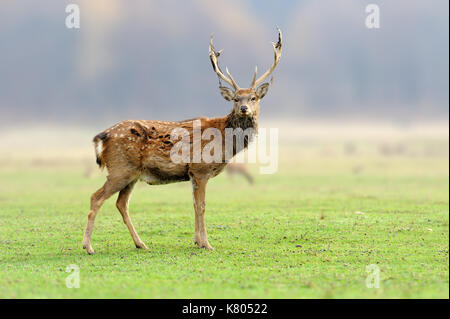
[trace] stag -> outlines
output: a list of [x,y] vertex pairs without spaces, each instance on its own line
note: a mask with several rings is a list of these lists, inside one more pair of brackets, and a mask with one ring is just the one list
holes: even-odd
[[[192,134],[194,124],[192,119],[178,122],[172,122],[148,120],[125,120],[96,135],[93,140],[95,149],[97,163],[101,168],[106,167],[108,174],[105,184],[91,196],[88,220],[83,240],[83,247],[89,254],[93,254],[94,250],[91,245],[91,238],[96,216],[104,201],[119,191],[116,205],[130,233],[136,247],[148,250],[148,248],[140,238],[133,225],[128,212],[130,195],[136,182],[143,181],[151,185],[157,185],[191,180],[193,190],[195,217],[195,242],[197,246],[209,250],[214,250],[208,241],[205,223],[205,193],[208,180],[222,172],[228,162],[225,158],[220,162],[207,163],[203,161],[197,162],[174,162],[171,158],[170,153],[174,143],[171,135],[173,131],[181,128]],[[226,68],[226,76],[219,67],[218,59],[222,51],[216,51],[213,45],[211,35],[209,46],[209,55],[212,66],[219,79],[219,90],[224,99],[228,101],[233,101],[233,108],[227,116],[211,118],[201,117],[193,119],[201,124],[202,132],[209,128],[218,129],[224,137],[226,128],[240,128],[244,130],[251,128],[256,132],[258,120],[260,100],[265,96],[270,86],[268,82],[262,83],[274,70],[280,59],[282,51],[282,34],[278,28],[278,43],[273,43],[274,61],[272,65],[264,74],[257,78],[257,68],[256,68],[249,88],[240,88]],[[233,145],[233,156],[245,149],[253,136],[250,136],[241,147]],[[231,88],[222,85],[222,81],[226,82]]]

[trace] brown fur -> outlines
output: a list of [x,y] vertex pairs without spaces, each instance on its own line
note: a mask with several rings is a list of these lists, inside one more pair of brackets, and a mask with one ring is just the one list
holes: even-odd
[[[84,248],[91,254],[95,252],[89,243],[96,214],[104,201],[116,192],[120,192],[117,202],[117,206],[130,233],[137,247],[148,249],[140,239],[133,226],[128,213],[128,200],[134,185],[140,178],[152,185],[180,182],[191,180],[193,186],[194,200],[194,208],[196,212],[196,231],[195,240],[198,246],[208,249],[213,250],[207,239],[204,218],[204,201],[206,182],[221,173],[227,164],[225,160],[225,128],[257,128],[257,118],[245,116],[236,113],[234,110],[226,117],[210,118],[203,117],[177,122],[172,122],[137,120],[127,120],[119,123],[94,136],[94,144],[102,143],[102,148],[97,155],[97,163],[102,167],[106,167],[108,174],[107,180],[104,186],[91,196],[91,210],[88,217],[88,223],[83,243]],[[223,161],[219,163],[174,163],[170,157],[170,151],[176,141],[171,141],[171,132],[176,128],[185,128],[190,134],[192,144],[193,128],[193,120],[201,120],[201,132],[210,127],[219,129],[222,134]],[[245,147],[248,147],[249,138],[245,136]],[[234,148],[233,155],[243,150]],[[201,148],[210,141],[202,141]]]
[[[109,173],[114,173],[114,171],[126,167],[136,171],[138,175],[146,171],[150,171],[162,178],[162,181],[173,182],[189,180],[188,172],[192,165],[188,163],[174,164],[170,158],[170,151],[176,141],[171,141],[171,133],[175,128],[180,127],[189,131],[192,144],[193,128],[193,120],[177,122],[147,121],[139,120],[128,120],[119,123],[99,134],[94,139],[94,143],[101,140],[103,143],[103,149],[99,158],[101,166],[106,166]],[[256,118],[250,117],[243,117],[232,112],[228,116],[219,118],[198,118],[201,122],[201,132],[208,128],[213,127],[218,129],[222,132],[222,136],[225,137],[225,127],[234,128],[240,127],[244,130],[248,128],[257,128]],[[246,135],[245,142],[245,147],[248,147],[248,139]],[[209,168],[209,164],[205,164],[197,163],[201,166],[205,166]],[[202,141],[202,147],[210,141]],[[217,169],[214,169],[214,176],[217,176]],[[234,155],[238,152],[243,151],[242,150],[235,150]],[[219,165],[225,165],[225,163]]]

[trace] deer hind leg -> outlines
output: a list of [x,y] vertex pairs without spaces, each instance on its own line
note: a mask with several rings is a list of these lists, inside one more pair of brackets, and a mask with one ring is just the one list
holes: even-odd
[[242,173],[249,183],[249,184],[253,184],[254,182],[253,178],[248,171],[243,171]]
[[192,180],[194,202],[195,218],[195,241],[198,247],[204,248],[208,250],[215,250],[208,242],[206,229],[205,222],[205,193],[206,189],[207,179],[198,179],[193,176]]
[[129,202],[130,196],[136,181],[133,181],[120,191],[116,204],[116,206],[121,214],[124,222],[128,229],[135,244],[136,248],[142,248],[148,251],[148,249],[144,242],[141,240],[134,227],[128,213],[129,207]]
[[91,245],[91,238],[93,230],[95,218],[100,208],[106,199],[107,199],[115,193],[119,191],[129,184],[134,178],[131,174],[126,174],[121,176],[115,176],[109,175],[104,185],[91,196],[90,211],[88,215],[88,220],[82,244],[84,249],[90,254],[94,254],[95,252]]

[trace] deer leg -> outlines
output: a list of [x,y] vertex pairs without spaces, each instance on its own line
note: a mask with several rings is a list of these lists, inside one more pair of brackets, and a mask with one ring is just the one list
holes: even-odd
[[98,190],[91,196],[91,200],[90,211],[88,215],[88,220],[83,240],[83,247],[90,255],[95,253],[91,245],[91,239],[95,218],[100,208],[104,202],[108,198],[118,191],[122,189],[134,179],[127,175],[127,176],[114,177],[108,176],[106,181],[102,188]]
[[136,248],[142,248],[148,251],[148,249],[144,242],[141,240],[134,227],[128,213],[129,207],[129,202],[130,196],[136,181],[133,181],[120,191],[116,204],[116,206],[121,214],[124,222],[128,229],[135,244]]
[[253,178],[247,171],[243,171],[243,173],[242,173],[249,183],[249,184],[253,184]]
[[195,176],[192,180],[194,200],[195,220],[195,241],[198,247],[204,248],[208,250],[215,250],[208,242],[206,229],[205,222],[205,193],[206,189],[207,179],[196,179]]

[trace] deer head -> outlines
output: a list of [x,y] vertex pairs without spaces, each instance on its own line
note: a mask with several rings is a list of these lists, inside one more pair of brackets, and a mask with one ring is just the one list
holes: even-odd
[[[241,116],[254,116],[258,114],[259,110],[259,102],[266,94],[270,85],[268,82],[262,83],[273,71],[277,65],[281,57],[282,49],[282,35],[280,29],[277,27],[278,35],[278,43],[272,43],[274,52],[274,61],[272,66],[261,76],[257,79],[257,67],[255,67],[255,72],[249,88],[240,88],[231,75],[226,67],[226,72],[227,76],[222,72],[218,64],[218,58],[223,50],[216,51],[212,43],[212,36],[210,37],[209,52],[209,56],[214,70],[217,74],[219,78],[219,87],[221,95],[223,96],[225,100],[234,102],[233,111]],[[232,89],[221,85],[221,79],[233,87]]]

